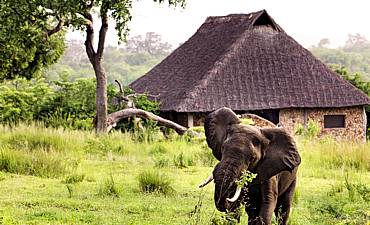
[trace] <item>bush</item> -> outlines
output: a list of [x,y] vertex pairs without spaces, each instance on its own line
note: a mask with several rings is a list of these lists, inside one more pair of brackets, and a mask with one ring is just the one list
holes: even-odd
[[35,119],[36,115],[40,112],[43,106],[48,104],[51,100],[53,95],[53,91],[43,79],[35,79],[28,81],[22,78],[18,78],[11,81],[5,82],[0,85],[0,122],[8,124],[17,124],[22,121],[27,122]]
[[309,119],[306,127],[299,123],[295,126],[294,130],[296,135],[299,135],[309,139],[315,138],[320,134],[321,130],[320,124],[316,122],[311,119]]
[[164,174],[160,174],[157,170],[149,170],[143,172],[139,174],[138,179],[139,183],[139,187],[142,192],[149,193],[158,192],[166,195],[174,192],[174,189],[172,188],[170,179],[165,175]]

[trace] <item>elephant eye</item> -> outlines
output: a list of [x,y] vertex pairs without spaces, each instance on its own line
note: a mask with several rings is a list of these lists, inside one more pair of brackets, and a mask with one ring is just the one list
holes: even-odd
[[252,140],[252,144],[255,146],[259,146],[260,144],[260,142],[258,138],[253,138]]

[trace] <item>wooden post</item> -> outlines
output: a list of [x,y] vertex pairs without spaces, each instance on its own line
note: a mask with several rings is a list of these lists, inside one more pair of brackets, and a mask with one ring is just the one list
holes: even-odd
[[365,108],[365,106],[363,106],[363,121],[364,137],[364,142],[365,144],[367,140],[366,136],[367,132],[367,116]]
[[304,108],[304,128],[307,128],[308,117],[308,113],[306,108]]
[[187,113],[188,121],[187,119],[188,123],[188,128],[190,128],[194,126],[193,114],[191,113]]

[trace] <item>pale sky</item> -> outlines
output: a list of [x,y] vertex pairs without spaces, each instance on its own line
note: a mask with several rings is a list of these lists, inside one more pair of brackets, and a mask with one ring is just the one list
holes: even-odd
[[[184,42],[195,33],[208,16],[222,16],[235,13],[248,13],[261,10],[266,9],[268,13],[285,31],[289,35],[305,47],[315,45],[323,38],[329,38],[333,47],[344,45],[349,33],[353,34],[360,33],[370,39],[370,1],[366,0],[270,0],[187,0],[187,5],[185,9],[177,8],[168,8],[167,4],[160,5],[148,0],[134,1],[133,10],[133,19],[129,24],[131,36],[136,35],[142,35],[148,32],[154,32],[160,34],[163,40],[171,43],[175,49],[179,44]],[[118,42],[113,28],[111,25],[108,35],[108,43],[114,45]],[[82,35],[69,34],[67,38],[74,38]]]

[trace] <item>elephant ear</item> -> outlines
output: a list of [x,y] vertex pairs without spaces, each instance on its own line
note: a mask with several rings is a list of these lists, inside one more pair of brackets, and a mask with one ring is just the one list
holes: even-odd
[[291,171],[295,168],[301,163],[301,159],[296,146],[294,139],[282,128],[264,128],[266,129],[261,129],[261,133],[269,140],[269,143],[264,150],[264,156],[257,168],[257,172],[262,179],[266,180],[279,173],[283,171]]
[[231,126],[229,125],[238,124],[241,122],[235,113],[229,108],[225,107],[218,109],[211,113],[206,117],[204,125],[207,144],[212,150],[213,155],[220,161],[222,157],[221,148],[223,143],[226,138],[228,128]]

